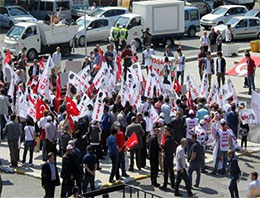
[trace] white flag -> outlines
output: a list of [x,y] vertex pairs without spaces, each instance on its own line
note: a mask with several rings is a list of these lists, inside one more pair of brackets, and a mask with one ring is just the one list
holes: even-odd
[[199,88],[195,82],[194,80],[188,72],[187,79],[187,90],[190,90],[191,91],[191,95],[192,99],[193,100],[197,99],[200,95],[199,92]]
[[93,101],[87,96],[89,95],[84,94],[83,95],[80,102],[77,106],[77,107],[80,112],[79,118],[85,117],[87,115],[88,111],[88,105],[92,105],[93,107]]
[[150,118],[154,124],[155,123],[160,119],[158,118],[160,118],[157,112],[153,106],[154,105],[151,105],[150,112]]
[[208,96],[209,83],[208,78],[208,74],[204,73],[203,76],[200,88],[200,97],[207,98]]
[[146,85],[145,92],[144,96],[148,98],[152,98],[153,97],[154,89],[155,84],[156,86],[156,81],[154,72],[149,71],[148,77]]
[[92,120],[99,121],[99,123],[102,119],[104,108],[103,100],[104,98],[104,94],[102,90],[100,89],[97,96],[95,103],[93,112],[92,116]]
[[258,123],[259,125],[260,121],[260,94],[255,91],[252,91],[251,107],[251,108],[253,111],[255,115],[255,123]]
[[216,99],[217,95],[218,89],[216,82],[212,85],[214,86],[210,89],[210,93],[209,91],[207,102],[208,100],[208,104],[211,104],[217,102],[217,97]]

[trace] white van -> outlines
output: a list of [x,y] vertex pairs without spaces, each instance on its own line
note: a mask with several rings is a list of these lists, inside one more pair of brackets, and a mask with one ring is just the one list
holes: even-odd
[[57,15],[59,12],[59,18],[62,19],[71,19],[71,1],[69,0],[36,0],[33,4],[30,10],[31,15],[32,15],[39,20],[49,20],[51,14],[54,13]]

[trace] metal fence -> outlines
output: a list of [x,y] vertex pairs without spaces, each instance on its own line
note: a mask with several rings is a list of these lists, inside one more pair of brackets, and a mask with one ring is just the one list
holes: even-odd
[[120,193],[122,196],[119,197],[126,198],[134,198],[132,197],[141,198],[162,198],[162,197],[149,192],[143,190],[132,186],[130,185],[123,184],[119,184],[113,186],[100,189],[85,193],[79,196],[79,198],[85,198],[94,197],[98,196],[109,197],[109,194],[111,194],[115,192]]

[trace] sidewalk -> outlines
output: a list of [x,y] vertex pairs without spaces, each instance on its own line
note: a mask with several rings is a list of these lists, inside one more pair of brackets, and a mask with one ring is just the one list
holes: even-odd
[[[34,152],[33,162],[34,166],[30,167],[26,163],[23,167],[20,162],[17,169],[9,168],[9,163],[10,159],[9,154],[9,149],[6,141],[1,143],[1,147],[0,151],[1,155],[2,163],[1,169],[6,172],[10,172],[30,176],[36,178],[41,179],[41,167],[43,163],[41,155],[41,152]],[[101,166],[102,170],[96,172],[96,187],[98,188],[105,187],[113,185],[108,182],[111,169],[111,160],[107,157],[101,161]],[[129,178],[125,178],[122,182],[127,183],[131,181],[135,181],[149,177],[149,171],[150,167],[147,159],[147,164],[146,168],[141,171],[127,172],[130,176]],[[244,151],[236,153],[239,156],[260,151],[260,144],[248,142],[248,151],[246,152]],[[213,162],[213,156],[211,151],[206,152],[206,158],[205,162],[208,164]],[[61,172],[61,157],[57,156],[57,161],[58,171]],[[22,157],[24,148],[22,143],[20,151],[20,160]],[[29,152],[27,155],[27,163],[29,159]],[[120,183],[121,181],[116,182]],[[239,142],[240,144],[240,139]]]

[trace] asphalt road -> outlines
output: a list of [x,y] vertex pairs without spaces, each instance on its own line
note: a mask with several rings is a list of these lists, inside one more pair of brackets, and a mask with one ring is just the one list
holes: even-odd
[[[178,47],[180,42],[182,47],[182,48],[186,57],[191,56],[197,55],[198,53],[199,45],[199,41],[200,37],[204,31],[202,28],[201,31],[197,33],[196,37],[191,38],[187,36],[179,40],[175,40],[175,45],[170,48],[175,51]],[[74,59],[79,59],[84,58],[85,50],[84,48],[76,48],[75,51],[69,58]],[[94,43],[88,43],[88,54],[92,51],[97,43],[99,43],[101,47],[104,51],[106,50],[106,46],[109,42],[96,42]],[[4,28],[0,28],[0,49],[2,52],[2,48],[5,35],[8,30]],[[248,40],[245,40],[235,41],[238,42],[240,46],[240,48],[244,48],[249,46],[249,42],[250,40],[246,39]],[[164,51],[164,46],[154,46],[155,52],[158,55],[162,55]],[[141,55],[139,51],[139,58],[141,58]]]
[[[12,174],[2,173],[3,183],[3,192],[2,197],[5,198],[33,197],[34,198],[43,197],[44,193],[39,179],[35,179],[27,176]],[[202,174],[200,187],[193,189],[193,192],[196,193],[196,197],[229,197],[228,186],[230,179],[229,177],[212,176],[208,174]],[[244,175],[238,185],[240,197],[246,197],[247,189],[250,182],[249,174],[253,171],[260,171],[260,152],[245,156],[239,157],[239,165]],[[163,191],[157,188],[153,188],[150,184],[150,179],[146,179],[129,184],[135,187],[139,188],[145,191],[150,192],[165,198],[174,197],[173,191],[168,184],[169,190]],[[115,192],[110,195],[110,197],[122,197],[122,192]],[[55,197],[60,197],[60,186],[56,188]],[[186,192],[182,181],[180,191],[185,196]],[[162,174],[159,174],[158,182],[162,185],[163,179]],[[126,190],[126,198],[130,198],[129,190]],[[137,197],[136,191],[133,191],[133,198]],[[145,196],[141,193],[140,193],[140,198]],[[212,163],[208,166],[212,167]],[[193,178],[195,177],[195,172]]]

